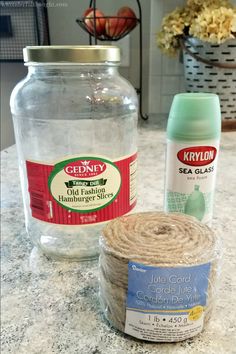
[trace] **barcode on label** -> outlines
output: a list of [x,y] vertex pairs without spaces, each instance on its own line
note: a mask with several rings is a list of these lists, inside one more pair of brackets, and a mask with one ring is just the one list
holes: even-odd
[[137,174],[137,160],[133,160],[135,161],[131,162],[129,166],[130,170],[130,205],[131,205],[135,202],[137,193],[137,184],[136,180]]
[[39,192],[31,191],[30,194],[31,203],[30,204],[32,210],[32,214],[41,215],[45,215],[46,212],[45,207],[44,198],[44,194]]

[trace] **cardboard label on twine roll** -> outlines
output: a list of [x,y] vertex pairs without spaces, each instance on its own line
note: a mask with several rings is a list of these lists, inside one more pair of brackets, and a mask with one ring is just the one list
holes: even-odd
[[125,333],[140,339],[157,342],[174,342],[184,340],[192,337],[198,334],[202,331],[204,322],[204,309],[206,305],[210,267],[210,263],[187,267],[153,267],[133,262],[129,262],[128,269],[128,288],[126,306],[126,312]]

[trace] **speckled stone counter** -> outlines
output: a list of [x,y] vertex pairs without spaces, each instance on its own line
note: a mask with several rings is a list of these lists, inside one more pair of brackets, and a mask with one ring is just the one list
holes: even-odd
[[[223,354],[236,353],[236,250],[236,133],[223,133],[218,173],[214,220],[214,227],[222,237],[224,244],[224,255],[218,301],[212,320],[203,333],[196,337],[176,344],[161,344],[145,343],[122,334],[110,327],[104,318],[99,305],[98,294],[98,261],[79,263],[53,261],[40,254],[32,245],[25,231],[22,203],[15,145],[2,152],[2,276],[2,354],[12,353],[43,354],[59,353],[74,354],[111,354],[192,353],[216,353]],[[164,130],[149,124],[142,124],[139,136],[139,201],[137,210],[155,210],[162,209],[163,199],[165,136]],[[150,180],[150,184],[142,184],[146,180]],[[148,178],[152,173],[153,179]]]

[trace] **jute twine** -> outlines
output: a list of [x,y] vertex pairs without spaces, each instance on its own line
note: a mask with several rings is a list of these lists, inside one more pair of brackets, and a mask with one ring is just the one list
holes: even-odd
[[211,262],[208,287],[207,302],[205,313],[205,322],[209,319],[215,296],[215,287],[216,281],[219,271],[220,245],[219,240],[210,228],[202,224],[192,217],[181,214],[167,214],[160,212],[147,212],[134,214],[116,219],[112,221],[106,226],[100,239],[100,298],[106,317],[112,325],[122,331],[124,331],[126,314],[126,300],[128,284],[128,262],[132,261],[147,265],[159,267],[184,267],[203,264]]

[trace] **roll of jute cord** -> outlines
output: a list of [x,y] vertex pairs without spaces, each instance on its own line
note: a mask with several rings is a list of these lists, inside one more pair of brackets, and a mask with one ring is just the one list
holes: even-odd
[[125,328],[126,314],[126,301],[128,285],[128,266],[129,262],[137,262],[144,265],[155,267],[189,267],[208,263],[211,262],[208,284],[207,297],[204,318],[204,324],[208,321],[214,303],[216,283],[219,271],[219,261],[221,257],[221,244],[219,239],[211,229],[197,221],[195,218],[182,214],[173,213],[169,214],[161,212],[147,212],[128,215],[116,219],[107,224],[100,239],[100,297],[102,306],[106,317],[111,324],[119,330],[124,332]]

